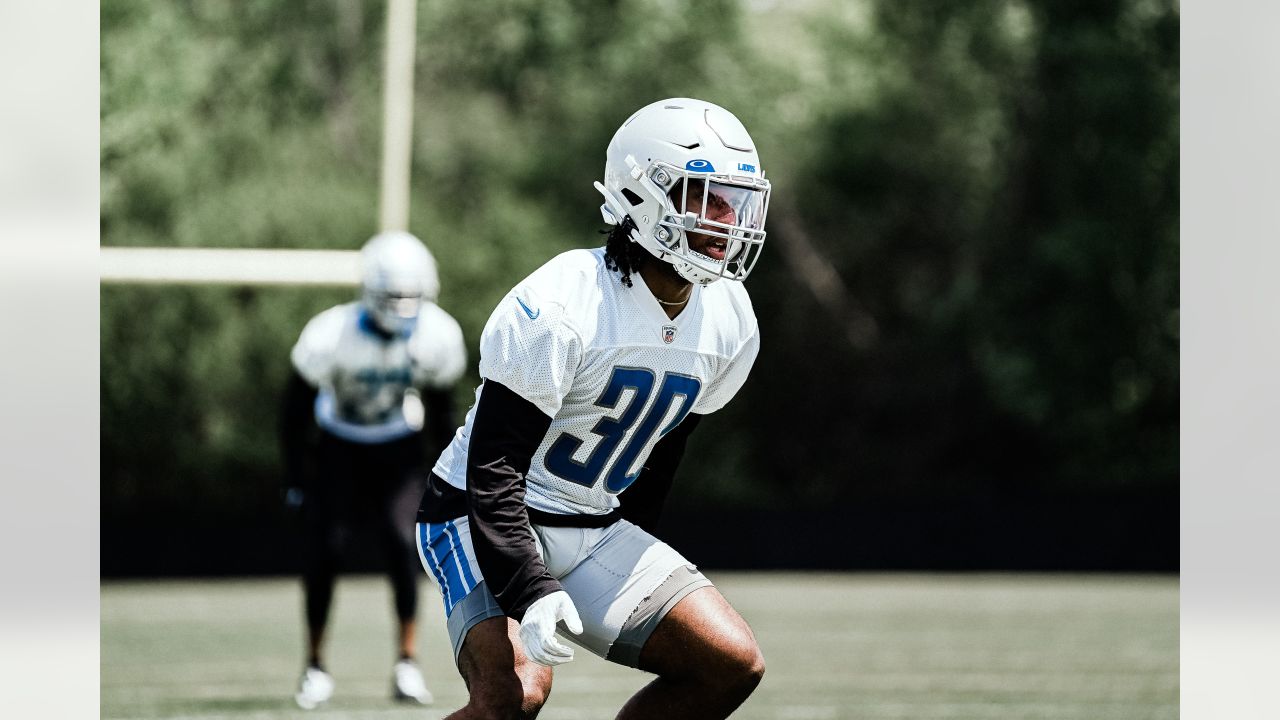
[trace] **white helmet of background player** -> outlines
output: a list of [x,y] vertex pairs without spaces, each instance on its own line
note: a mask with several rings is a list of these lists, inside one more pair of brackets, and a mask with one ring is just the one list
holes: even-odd
[[[630,237],[656,257],[673,265],[678,274],[690,282],[705,285],[721,277],[744,280],[758,259],[765,237],[764,225],[770,191],[753,142],[743,125],[732,113],[712,103],[688,98],[673,98],[652,103],[631,116],[615,134],[607,148],[604,183],[594,183],[606,200],[601,209],[605,222],[618,226],[629,216],[635,227]],[[702,234],[725,244],[724,260],[718,260],[690,249],[688,232]],[[714,217],[708,217],[707,207],[721,207]]]
[[413,328],[423,301],[435,301],[440,289],[435,260],[423,243],[410,233],[402,231],[387,231],[374,236],[362,247],[362,302],[368,313],[380,328],[392,334],[401,334]]

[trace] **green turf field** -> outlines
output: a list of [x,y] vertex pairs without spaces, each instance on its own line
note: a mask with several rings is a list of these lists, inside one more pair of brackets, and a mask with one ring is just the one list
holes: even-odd
[[[1178,584],[1172,577],[713,573],[711,577],[754,628],[769,666],[763,683],[735,718],[902,720],[1020,719],[1139,720],[1178,717]],[[283,718],[303,715],[290,698],[301,660],[300,592],[296,580],[104,583],[101,592],[101,712],[103,718]],[[437,718],[464,702],[465,690],[450,662],[438,595],[423,579],[423,662],[437,703],[429,709],[399,707],[389,700],[392,635],[389,592],[380,577],[343,578],[338,588],[329,657],[338,688],[330,707],[310,713],[319,718]],[[609,718],[648,675],[602,662],[579,648],[576,660],[558,670],[551,698],[540,717],[549,720]]]

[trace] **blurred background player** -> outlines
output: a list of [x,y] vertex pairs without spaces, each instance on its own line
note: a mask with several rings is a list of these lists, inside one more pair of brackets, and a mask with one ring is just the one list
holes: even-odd
[[393,668],[393,698],[426,704],[433,700],[415,658],[418,561],[413,536],[414,515],[424,484],[427,444],[437,451],[448,443],[456,425],[450,393],[467,365],[463,335],[455,319],[435,304],[439,286],[435,262],[424,244],[407,232],[384,232],[370,239],[362,249],[362,299],[328,309],[309,321],[290,354],[294,371],[284,395],[281,435],[286,471],[286,503],[301,509],[305,535],[304,588],[308,639],[306,664],[295,700],[308,710],[330,699],[335,683],[324,667],[322,651],[336,576],[355,521],[364,521],[380,543],[393,590],[398,629],[397,659]]
[[604,248],[563,252],[516,286],[495,308],[482,334],[480,368],[483,381],[464,426],[434,466],[419,514],[418,534],[424,565],[441,586],[456,663],[469,689],[469,704],[449,718],[535,716],[550,693],[553,666],[572,660],[573,650],[554,637],[558,630],[603,659],[658,675],[627,702],[618,718],[724,718],[740,705],[760,682],[765,664],[751,629],[707,578],[679,553],[652,535],[690,432],[701,416],[723,408],[743,385],[759,351],[758,325],[743,281],[760,255],[769,190],[753,142],[737,118],[719,105],[675,97],[643,107],[617,131],[607,149],[602,213],[613,229]]

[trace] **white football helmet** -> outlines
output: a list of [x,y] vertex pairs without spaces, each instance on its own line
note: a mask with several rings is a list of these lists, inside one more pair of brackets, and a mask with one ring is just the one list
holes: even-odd
[[[766,235],[764,227],[770,191],[753,142],[741,122],[730,112],[712,103],[688,98],[673,98],[652,103],[635,113],[618,129],[607,148],[604,183],[593,183],[606,199],[600,210],[606,223],[620,225],[629,216],[636,227],[630,237],[656,257],[673,265],[680,277],[703,286],[722,277],[743,281],[757,262]],[[690,246],[690,233],[699,236],[699,243],[708,253],[699,252]]]
[[422,242],[410,233],[402,231],[387,231],[374,236],[362,247],[362,303],[376,324],[385,331],[394,334],[402,334],[414,328],[423,301],[434,302],[440,289],[435,260]]

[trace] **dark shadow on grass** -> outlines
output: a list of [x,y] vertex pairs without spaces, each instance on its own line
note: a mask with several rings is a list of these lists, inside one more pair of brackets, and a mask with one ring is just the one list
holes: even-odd
[[[175,699],[163,703],[159,709],[163,716],[199,714],[233,714],[269,712],[284,717],[296,717],[303,713],[323,715],[326,710],[344,712],[383,712],[395,715],[398,711],[413,712],[430,712],[435,709],[410,704],[394,702],[386,698],[365,697],[353,696],[335,700],[313,711],[304,711],[298,708],[290,695],[259,695],[234,697]],[[436,713],[429,718],[439,717]]]
[[225,713],[230,714],[257,711],[301,712],[289,695],[276,694],[278,695],[227,697],[174,700],[164,703],[162,709],[168,714],[213,713]]

